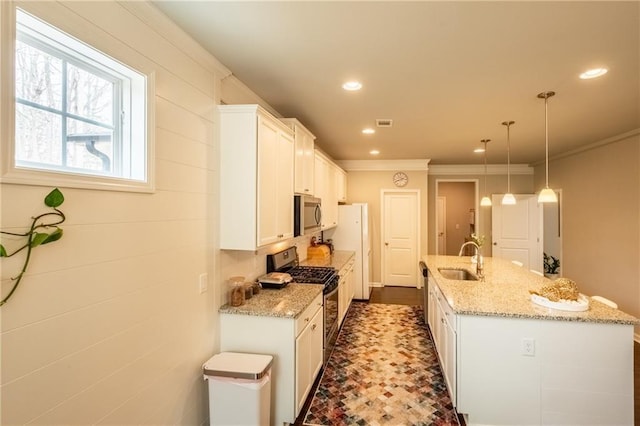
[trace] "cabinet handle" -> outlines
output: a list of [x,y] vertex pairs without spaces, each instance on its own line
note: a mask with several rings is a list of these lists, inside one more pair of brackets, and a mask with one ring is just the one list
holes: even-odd
[[313,331],[317,328],[317,324],[313,324],[311,328],[312,332]]
[[308,317],[306,317],[304,321],[307,322],[309,322],[310,318]]

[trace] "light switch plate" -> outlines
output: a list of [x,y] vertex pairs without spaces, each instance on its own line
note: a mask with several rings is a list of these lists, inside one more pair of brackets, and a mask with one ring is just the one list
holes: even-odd
[[208,273],[204,273],[199,275],[199,289],[200,295],[208,290]]

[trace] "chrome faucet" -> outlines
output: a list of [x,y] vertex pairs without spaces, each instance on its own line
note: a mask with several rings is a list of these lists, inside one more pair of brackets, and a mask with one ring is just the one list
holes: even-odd
[[467,245],[473,245],[475,248],[475,253],[477,261],[476,262],[476,272],[479,278],[483,278],[483,257],[480,252],[480,248],[476,242],[472,241],[468,241],[463,243],[460,249],[458,256],[462,256],[464,249]]

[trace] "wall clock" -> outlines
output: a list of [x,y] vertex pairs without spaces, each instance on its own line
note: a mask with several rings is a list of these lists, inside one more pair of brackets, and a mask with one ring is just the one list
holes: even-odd
[[393,175],[393,181],[396,186],[400,187],[404,187],[408,182],[408,177],[406,173],[402,172],[398,172]]

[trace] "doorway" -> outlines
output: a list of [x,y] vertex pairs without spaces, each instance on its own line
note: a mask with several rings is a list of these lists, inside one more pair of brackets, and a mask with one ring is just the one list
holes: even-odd
[[462,244],[470,238],[472,234],[478,232],[477,226],[478,222],[478,179],[437,179],[436,184],[436,211],[435,215],[436,231],[436,253],[440,255],[457,255]]
[[382,190],[382,233],[382,245],[381,249],[382,257],[382,273],[383,285],[414,287],[418,287],[418,268],[420,240],[420,190]]

